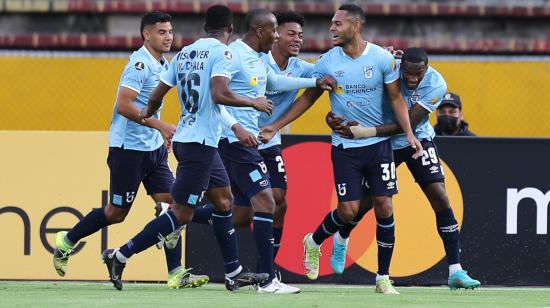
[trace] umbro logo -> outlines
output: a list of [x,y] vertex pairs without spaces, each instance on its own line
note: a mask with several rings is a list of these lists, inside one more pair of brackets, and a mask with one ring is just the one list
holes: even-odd
[[387,189],[394,189],[396,184],[395,182],[391,181],[387,183]]
[[439,173],[439,167],[435,166],[433,166],[428,169],[430,170],[432,174]]
[[335,77],[342,77],[344,75],[344,71],[340,70],[339,70],[335,72],[334,71]]

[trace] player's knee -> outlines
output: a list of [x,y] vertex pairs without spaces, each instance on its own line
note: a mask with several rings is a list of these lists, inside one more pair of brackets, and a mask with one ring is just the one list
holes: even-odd
[[111,224],[116,224],[121,223],[125,220],[126,216],[125,214],[110,212],[106,213],[105,214],[106,220]]
[[190,222],[193,216],[194,210],[193,208],[187,205],[183,205],[178,203],[174,203],[171,209],[172,212],[178,221],[179,225],[181,225],[186,224]]
[[223,197],[225,198],[220,198],[214,205],[215,209],[218,211],[230,211],[233,203],[233,198],[231,197]]
[[430,204],[435,212],[439,212],[450,208],[450,204],[448,196],[443,183],[433,183],[427,186],[424,190],[430,202]]
[[251,201],[253,207],[255,212],[258,212],[269,213],[273,214],[275,209],[275,202],[271,190],[263,190],[252,197],[250,201]]
[[450,206],[449,200],[447,194],[444,192],[436,195],[434,199],[432,199],[431,204],[432,207],[435,212],[439,212],[447,209],[451,207]]
[[337,212],[338,216],[342,222],[346,224],[352,221],[357,215],[358,211],[356,208],[348,206],[347,207],[341,206],[337,207]]
[[376,217],[382,218],[386,218],[390,217],[393,213],[393,206],[390,198],[386,200],[379,200],[381,201],[375,203],[374,206],[375,213]]
[[286,213],[287,207],[286,200],[284,197],[280,199],[275,198],[275,215],[284,216]]
[[110,204],[109,204],[105,207],[104,212],[104,214],[106,219],[109,223],[110,224],[116,224],[120,223],[124,221],[128,213],[129,209],[126,209],[118,208]]

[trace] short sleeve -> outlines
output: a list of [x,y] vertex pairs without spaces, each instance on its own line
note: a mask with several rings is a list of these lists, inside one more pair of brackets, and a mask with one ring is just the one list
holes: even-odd
[[314,64],[313,69],[311,75],[311,77],[317,78],[321,78],[326,75],[326,67],[325,63],[328,56],[325,54],[324,54],[320,56],[319,57],[316,63]]
[[138,93],[140,93],[144,84],[148,77],[149,73],[149,69],[144,62],[135,61],[132,63],[128,63],[125,69],[121,78],[121,86],[128,88]]
[[178,54],[172,58],[172,62],[170,64],[168,68],[161,76],[161,81],[167,85],[171,87],[175,87],[176,86],[178,81],[177,78],[177,70],[176,70]]
[[428,92],[427,90],[426,94],[422,94],[417,103],[431,113],[439,106],[441,102],[443,97],[447,90],[446,84],[444,83],[440,85],[432,88]]
[[213,60],[211,73],[211,77],[222,76],[231,79],[232,73],[231,75],[231,70],[233,59],[233,54],[229,48],[218,48],[214,50],[216,52]]
[[395,58],[388,52],[389,51],[383,50],[383,54],[380,58],[382,70],[383,78],[385,84],[389,84],[395,81],[399,78],[399,72],[397,68],[397,64]]

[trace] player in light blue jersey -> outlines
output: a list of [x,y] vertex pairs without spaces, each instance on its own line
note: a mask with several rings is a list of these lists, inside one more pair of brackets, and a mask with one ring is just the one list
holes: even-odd
[[[431,205],[436,217],[437,230],[443,242],[449,267],[449,273],[448,284],[451,289],[464,288],[475,288],[480,286],[480,282],[469,277],[460,265],[460,239],[459,228],[449,201],[445,187],[443,170],[437,153],[437,149],[433,140],[435,133],[433,128],[429,122],[429,114],[439,106],[447,90],[447,85],[441,74],[428,64],[428,57],[424,50],[420,48],[411,47],[404,51],[402,60],[399,65],[401,81],[401,92],[408,103],[411,124],[415,129],[415,135],[421,142],[424,148],[421,159],[411,159],[412,150],[406,142],[399,126],[394,123],[383,124],[375,127],[375,136],[391,136],[392,146],[397,167],[404,161]],[[350,123],[340,125],[345,119],[329,114],[326,121],[336,132],[348,138],[354,138]],[[331,264],[337,273],[343,272],[346,257],[347,245],[331,256]],[[364,207],[353,222],[342,227],[338,233],[341,237],[347,239],[351,231],[357,223],[371,207]],[[389,111],[390,120],[394,120],[393,114]]]
[[[313,65],[297,57],[303,42],[303,33],[304,17],[294,12],[276,14],[278,26],[277,30],[279,37],[268,53],[262,55],[262,60],[277,74],[292,77],[312,78]],[[267,143],[261,143],[258,148],[268,171],[275,204],[273,220],[273,235],[274,239],[273,260],[275,260],[280,246],[283,232],[284,219],[286,211],[286,200],[287,178],[284,161],[282,155],[280,134],[278,133]],[[273,102],[273,111],[271,115],[264,113],[260,114],[259,121],[259,126],[264,126],[272,123],[288,110],[296,97],[298,90],[282,91],[266,90],[266,97]],[[249,226],[253,219],[253,209],[249,206],[236,206],[233,211],[234,217],[233,221],[236,226]]]
[[233,14],[227,6],[215,5],[207,9],[205,27],[207,38],[197,40],[192,44],[183,48],[174,58],[168,70],[162,75],[161,80],[149,98],[149,104],[139,112],[142,123],[146,124],[155,120],[154,116],[162,104],[162,99],[171,88],[177,86],[182,113],[175,136],[168,135],[164,138],[173,140],[173,148],[178,164],[175,181],[170,191],[174,202],[172,207],[167,213],[148,223],[145,228],[125,244],[117,249],[108,249],[103,252],[103,259],[107,266],[110,278],[116,288],[122,290],[121,276],[127,260],[132,256],[154,245],[158,237],[165,237],[174,233],[179,233],[178,229],[192,220],[195,209],[205,194],[214,205],[212,216],[212,224],[223,256],[225,267],[225,285],[228,290],[234,291],[243,286],[259,283],[267,279],[269,275],[245,272],[239,262],[236,237],[231,218],[232,195],[227,174],[217,150],[219,138],[221,133],[220,122],[233,131],[239,141],[248,146],[257,146],[255,137],[241,127],[225,110],[220,104],[244,107],[250,107],[263,112],[271,112],[271,104],[266,98],[249,98],[237,95],[229,89],[231,74],[230,69],[233,57],[232,53],[226,45],[232,32]]
[[[251,206],[254,212],[253,223],[253,231],[259,258],[259,268],[261,272],[265,272],[270,275],[269,279],[258,287],[258,293],[271,293],[275,294],[298,293],[300,289],[281,283],[275,276],[273,265],[273,216],[275,204],[270,184],[270,177],[265,163],[257,148],[247,148],[238,143],[233,133],[226,128],[222,134],[224,138],[220,141],[220,153],[230,178],[236,206]],[[241,95],[251,98],[264,97],[267,91],[289,91],[303,88],[321,86],[325,88],[330,88],[330,78],[305,78],[289,77],[275,73],[271,67],[262,59],[261,52],[265,53],[269,51],[278,36],[276,17],[270,12],[260,8],[249,13],[245,19],[246,32],[243,38],[234,42],[229,46],[233,55],[231,89]],[[257,136],[259,132],[258,120],[260,116],[259,112],[250,108],[241,108],[227,107],[228,110],[244,128]]]
[[[353,140],[343,138],[336,134],[332,134],[332,158],[335,184],[339,202],[336,210],[329,213],[313,234],[307,234],[304,239],[304,265],[307,277],[312,280],[317,279],[319,271],[320,246],[323,241],[338,231],[339,227],[352,221],[358,215],[361,200],[373,200],[377,222],[378,261],[378,273],[376,281],[376,292],[386,294],[398,294],[389,280],[389,269],[394,243],[394,227],[392,197],[397,191],[397,185],[392,150],[388,137],[368,138]],[[365,126],[374,126],[383,124],[383,92],[388,92],[390,99],[390,103],[396,114],[399,123],[406,133],[406,139],[416,150],[414,158],[421,153],[422,147],[413,134],[407,112],[407,106],[400,93],[399,87],[398,74],[393,56],[382,48],[363,39],[361,33],[365,19],[363,10],[355,5],[342,5],[334,15],[330,29],[335,47],[323,55],[315,65],[314,76],[330,74],[337,80],[337,88],[329,94],[332,111],[343,115],[351,121],[355,121]],[[270,139],[274,132],[294,120],[312,105],[321,95],[320,91],[308,89],[295,102],[287,114],[273,124],[262,129],[263,139]],[[338,242],[345,243],[345,239],[338,238]]]
[[[109,134],[109,154],[107,159],[110,171],[110,201],[105,208],[94,209],[68,232],[63,231],[56,233],[56,247],[54,251],[54,267],[60,276],[65,276],[68,259],[72,251],[77,252],[81,248],[75,245],[82,239],[109,225],[122,222],[129,212],[141,182],[145,188],[157,205],[157,214],[160,214],[161,206],[167,208],[173,201],[169,193],[174,177],[168,166],[167,159],[168,152],[164,144],[163,135],[171,135],[175,127],[159,120],[160,112],[156,113],[147,123],[143,123],[138,116],[140,109],[147,105],[149,97],[159,81],[162,73],[166,71],[168,64],[163,54],[169,51],[173,40],[171,16],[161,12],[150,12],[141,19],[141,32],[144,44],[141,48],[132,54],[121,76]],[[176,238],[174,243],[175,249],[165,249],[166,259],[169,273],[168,280],[168,287],[175,288],[200,286],[208,282],[208,276],[195,276],[182,266],[181,261],[182,248],[180,239]]]

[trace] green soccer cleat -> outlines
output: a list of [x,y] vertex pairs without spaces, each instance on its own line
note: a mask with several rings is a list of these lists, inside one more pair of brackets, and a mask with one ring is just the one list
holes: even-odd
[[388,278],[387,278],[376,281],[376,284],[375,293],[377,293],[389,295],[397,295],[401,294],[393,287],[393,281]]
[[465,270],[460,270],[455,273],[449,277],[448,281],[448,285],[451,290],[456,290],[461,288],[468,289],[474,289],[480,287],[481,284],[480,281],[470,278]]
[[53,264],[55,269],[59,276],[63,277],[66,273],[68,261],[68,259],[73,249],[73,248],[65,242],[65,237],[68,232],[66,231],[61,231],[56,233],[55,240],[55,246],[53,256]]
[[190,272],[192,270],[191,268],[187,269],[182,268],[173,274],[170,274],[168,278],[167,284],[169,289],[190,288],[195,288],[203,286],[209,282],[209,277],[205,275],[195,275]]
[[169,249],[174,249],[176,246],[181,236],[181,232],[186,229],[186,225],[182,225],[173,232],[167,235],[164,240],[164,245]]
[[319,259],[321,255],[320,247],[316,248],[317,247],[312,247],[308,244],[308,240],[312,239],[312,233],[307,233],[303,240],[304,250],[303,264],[305,271],[306,276],[311,280],[317,280],[319,273]]

